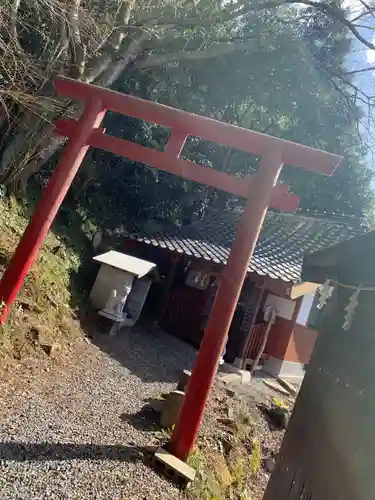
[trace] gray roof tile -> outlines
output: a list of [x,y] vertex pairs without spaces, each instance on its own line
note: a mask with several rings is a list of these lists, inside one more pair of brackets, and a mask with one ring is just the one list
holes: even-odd
[[[277,213],[269,211],[266,216],[248,271],[288,282],[296,282],[300,280],[301,276],[302,263],[304,255],[333,245],[360,234],[367,230],[354,219],[332,218],[306,215]],[[188,256],[224,264],[228,256],[239,220],[241,212],[214,212],[200,220],[186,226],[165,230],[159,229],[153,234],[140,229],[131,235],[132,238],[150,245],[168,249]]]

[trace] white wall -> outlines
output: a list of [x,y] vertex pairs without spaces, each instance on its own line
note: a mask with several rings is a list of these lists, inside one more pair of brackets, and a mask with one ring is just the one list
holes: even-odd
[[267,320],[268,318],[268,314],[271,309],[276,309],[276,315],[279,317],[290,320],[292,319],[296,304],[295,301],[274,295],[275,294],[268,294],[264,306],[264,314],[265,312],[264,319]]
[[311,293],[303,296],[301,305],[297,318],[296,322],[297,324],[305,326],[307,323],[308,319],[313,303],[315,295],[315,291]]

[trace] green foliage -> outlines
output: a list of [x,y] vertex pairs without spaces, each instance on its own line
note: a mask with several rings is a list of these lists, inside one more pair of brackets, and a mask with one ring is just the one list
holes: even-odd
[[[33,173],[40,184],[45,183],[58,158],[56,153],[45,166],[46,158],[56,150],[46,122],[54,120],[63,113],[76,115],[78,111],[63,99],[53,99],[52,80],[58,72],[151,100],[342,155],[346,160],[330,179],[285,166],[281,176],[301,198],[301,209],[360,216],[373,213],[374,195],[371,185],[373,173],[367,164],[367,152],[358,135],[363,109],[359,107],[353,77],[344,73],[353,35],[341,21],[347,14],[340,1],[329,0],[330,10],[309,6],[300,10],[294,3],[256,9],[256,2],[231,3],[203,0],[198,3],[189,1],[154,0],[150,2],[106,2],[90,1],[79,4],[78,24],[72,26],[71,9],[75,2],[53,1],[21,3],[15,15],[18,25],[12,26],[13,15],[3,16],[1,40],[5,55],[0,73],[2,106],[6,110],[0,118],[0,129],[3,133],[0,148],[0,180],[11,189],[22,190]],[[94,226],[117,233],[152,220],[175,224],[185,223],[204,214],[208,206],[222,210],[240,206],[242,201],[216,190],[187,181],[102,151],[92,151],[87,157],[70,195],[70,205],[81,209]],[[240,176],[248,175],[257,168],[259,158],[190,136],[181,155],[203,165]],[[162,151],[169,135],[169,130],[108,111],[104,125],[109,133]],[[116,70],[118,62],[129,57],[121,73]],[[5,11],[18,4],[3,2]],[[12,41],[7,33],[12,33],[17,39]]]
[[220,485],[220,482],[215,479],[214,475],[210,470],[207,461],[207,456],[197,446],[189,456],[187,462],[196,472],[196,479],[187,492],[188,498],[197,499],[212,500],[222,498],[220,493],[222,489]]
[[[11,309],[6,323],[0,327],[0,368],[35,352],[38,346],[35,342],[35,331],[40,340],[48,344],[55,342],[62,344],[71,342],[83,333],[75,316],[72,293],[72,275],[77,272],[80,263],[78,255],[61,240],[56,234],[50,233],[47,237],[35,263],[27,276],[23,287]],[[9,257],[14,250],[27,223],[27,218],[24,214],[22,208],[12,199],[2,198],[0,202],[0,224],[2,228],[0,235],[0,253],[6,257],[0,260],[0,272],[4,269],[7,264]]]
[[260,443],[259,439],[255,438],[254,437],[252,444],[252,450],[250,460],[250,473],[253,475],[257,474],[260,470],[261,466],[261,452]]
[[[259,472],[260,468],[261,452],[259,439],[251,438],[254,428],[254,421],[256,417],[251,412],[247,404],[243,402],[239,402],[233,409],[233,420],[236,425],[231,427],[229,446],[224,453],[222,447],[220,452],[213,448],[196,448],[188,459],[188,464],[196,470],[197,478],[187,496],[194,499],[222,500],[243,498],[247,500],[251,498],[248,489],[249,478]],[[249,459],[249,451],[250,445],[252,451]]]
[[251,497],[249,492],[247,491],[243,491],[245,492],[240,493],[239,498],[239,500],[251,500],[252,497]]
[[[251,49],[212,59],[208,65],[206,61],[182,62],[155,68],[142,72],[126,71],[116,84],[116,90],[135,95],[297,142],[343,155],[345,160],[332,177],[328,178],[285,166],[282,177],[301,198],[300,208],[321,212],[347,214],[359,217],[366,213],[371,213],[374,207],[374,196],[371,184],[373,173],[366,165],[366,153],[358,137],[357,126],[361,111],[355,106],[349,108],[345,94],[334,87],[327,68],[340,69],[350,50],[349,38],[341,23],[321,12],[311,9],[304,10],[302,22],[296,10],[285,7],[276,17],[273,10],[249,13],[240,25],[212,27],[211,35],[229,36],[234,31],[240,39],[252,41]],[[203,215],[208,206],[224,210],[241,205],[241,201],[221,192],[174,177],[170,175],[103,152],[95,151],[83,170],[76,186],[78,198],[99,226],[114,230],[120,227],[132,228],[133,222],[140,226],[151,219],[164,222],[181,223]],[[193,137],[186,142],[182,156],[207,166],[239,175],[246,175],[258,168],[256,157]],[[109,132],[150,147],[162,149],[168,137],[168,131],[154,125],[111,113],[104,124]],[[189,44],[201,43],[199,30],[188,28],[184,34],[194,36]],[[102,198],[108,200],[108,208],[104,214],[100,207]]]
[[196,470],[197,475],[202,475],[205,465],[205,460],[204,455],[203,455],[198,447],[195,447],[195,448],[192,453],[188,456],[187,463],[189,466]]
[[271,399],[272,403],[273,406],[284,409],[288,409],[288,405],[286,404],[284,400],[277,396],[273,396]]
[[231,473],[233,478],[233,482],[232,486],[237,490],[241,491],[245,488],[246,480],[246,472],[247,474],[246,465],[246,459],[242,456],[237,456],[235,460],[234,464],[232,464]]
[[168,435],[169,436],[171,437],[173,433],[175,426],[176,425],[172,425],[171,427],[166,429],[166,431]]

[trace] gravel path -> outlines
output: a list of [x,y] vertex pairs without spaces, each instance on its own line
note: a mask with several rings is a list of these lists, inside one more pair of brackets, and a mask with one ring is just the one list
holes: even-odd
[[45,355],[25,362],[17,371],[17,377],[12,372],[0,387],[1,408],[0,415],[0,500],[83,499],[129,500],[148,499],[182,499],[183,495],[171,483],[157,475],[141,462],[137,446],[149,443],[152,425],[141,411],[145,399],[173,389],[180,370],[191,366],[196,352],[189,346],[162,332],[138,327],[129,332],[123,332],[117,337],[101,337],[93,343],[81,339],[65,350],[54,361]]

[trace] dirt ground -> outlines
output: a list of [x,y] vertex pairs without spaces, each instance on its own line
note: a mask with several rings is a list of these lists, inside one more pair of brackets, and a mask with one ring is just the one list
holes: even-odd
[[[148,444],[163,444],[169,439],[169,433],[160,429],[157,414],[147,406],[147,401],[175,388],[181,370],[192,366],[196,352],[191,347],[159,330],[150,330],[138,327],[111,338],[99,335],[91,339],[78,338],[74,343],[63,345],[53,356],[39,350],[4,373],[0,385],[1,412],[0,417],[0,500],[87,499],[135,500],[199,498],[230,498],[233,492],[241,492],[241,498],[261,499],[269,477],[269,471],[265,466],[265,459],[276,457],[284,431],[275,429],[265,417],[259,406],[262,395],[261,382],[257,381],[252,395],[251,386],[234,394],[222,383],[217,382],[209,400],[199,438],[197,449],[190,460],[197,470],[198,479],[192,489],[184,492],[151,469],[142,447]],[[269,390],[264,390],[264,404],[269,405],[271,396]]]
[[[202,455],[214,457],[207,460],[208,468],[216,472],[213,495],[206,498],[216,498],[220,499],[233,498],[260,500],[263,496],[270,474],[272,466],[280,448],[284,433],[283,429],[278,428],[264,413],[264,409],[271,407],[274,400],[291,407],[291,403],[266,388],[261,380],[255,380],[252,384],[229,389],[219,381],[215,383],[206,411],[198,442]],[[215,488],[215,482],[220,484],[225,488]],[[219,476],[224,475],[224,480]],[[231,389],[235,389],[235,395]]]

